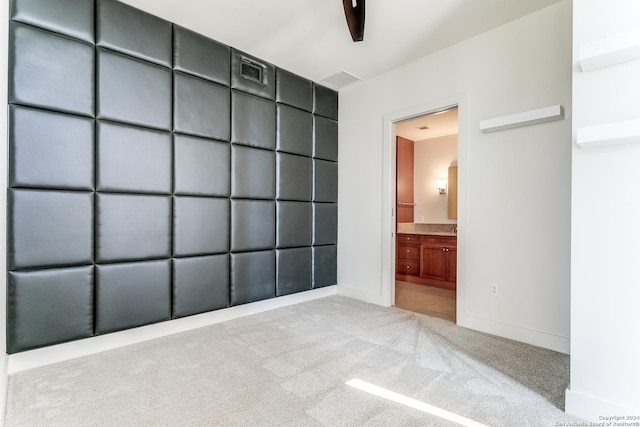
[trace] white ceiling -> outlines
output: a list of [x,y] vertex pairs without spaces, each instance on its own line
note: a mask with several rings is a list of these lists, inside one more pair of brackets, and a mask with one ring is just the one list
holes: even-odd
[[[438,137],[456,134],[458,133],[458,108],[453,109],[422,116],[401,122],[396,124],[396,135],[414,141],[421,141]],[[426,126],[429,129],[419,129]]]
[[341,71],[346,71],[362,79],[369,78],[555,3],[560,0],[369,0],[366,4],[366,20],[364,42],[353,43],[349,34],[341,0],[122,0],[126,3],[188,28],[315,81],[320,81]]

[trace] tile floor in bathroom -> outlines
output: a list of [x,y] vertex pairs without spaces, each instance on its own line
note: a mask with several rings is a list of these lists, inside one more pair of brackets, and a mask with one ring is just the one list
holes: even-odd
[[399,308],[432,316],[455,322],[456,320],[456,291],[430,286],[400,281],[396,281],[396,297],[395,306]]

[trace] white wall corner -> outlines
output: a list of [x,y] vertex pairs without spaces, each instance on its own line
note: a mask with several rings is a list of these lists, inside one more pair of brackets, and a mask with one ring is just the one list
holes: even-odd
[[578,60],[582,71],[587,72],[640,59],[640,29],[636,29],[631,31],[615,35],[584,44],[579,49]]
[[382,294],[382,292],[373,292],[366,290],[340,285],[338,285],[337,290],[337,294],[369,303],[385,307],[390,307],[390,301],[389,297]]
[[564,109],[560,104],[551,106],[500,117],[484,120],[480,122],[480,129],[485,133],[493,132],[545,123],[564,119],[565,115]]
[[586,395],[568,388],[565,392],[565,412],[570,415],[576,416],[595,423],[609,422],[609,425],[615,425],[610,422],[617,421],[621,426],[623,422],[630,422],[626,425],[637,425],[631,423],[638,422],[637,417],[630,421],[626,420],[624,416],[631,416],[635,417],[640,416],[640,408],[635,409],[621,406],[614,403],[603,400],[593,396]]
[[577,145],[582,148],[596,147],[629,143],[640,142],[640,119],[631,120],[604,124],[578,128],[576,133],[577,137]]

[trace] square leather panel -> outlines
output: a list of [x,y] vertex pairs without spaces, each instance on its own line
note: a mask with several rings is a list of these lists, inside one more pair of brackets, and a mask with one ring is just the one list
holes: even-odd
[[202,255],[229,252],[229,199],[185,197],[174,197],[174,234],[173,238],[174,256]]
[[277,240],[277,248],[284,248],[310,246],[312,241],[312,204],[308,202],[299,202],[279,201],[276,203],[277,215],[277,230],[276,234]]
[[98,193],[97,198],[97,223],[96,230],[97,236],[96,255],[98,262],[113,261],[124,261],[140,259],[163,258],[170,258],[171,222],[171,196],[161,196],[126,195]]
[[71,268],[48,269],[25,272],[9,272],[7,315],[8,323],[7,332],[8,354],[93,336],[94,266],[83,266]]
[[252,251],[267,249],[273,249],[275,246],[275,201],[244,200],[231,200],[232,211],[231,224],[231,252]]
[[275,199],[275,153],[271,151],[235,145],[232,145],[231,151],[232,163],[232,197],[242,198],[265,199]]
[[269,101],[255,96],[249,95],[236,91],[232,91],[232,133],[231,142],[246,145],[274,150],[276,146],[276,108],[275,103]]
[[180,26],[174,24],[174,69],[228,86],[230,85],[231,58],[230,54],[231,50],[229,46],[223,44]]
[[313,138],[314,144],[313,157],[316,158],[332,161],[338,161],[338,122],[336,121],[319,116],[314,116],[313,123]]
[[94,186],[94,120],[80,117],[17,106],[10,106],[9,138],[10,148],[9,152],[10,160],[9,174],[10,186],[68,189],[93,190]]
[[312,252],[310,247],[305,248],[301,248],[277,250],[277,279],[276,296],[282,296],[312,289]]
[[[275,69],[274,65],[235,49],[232,49],[231,88],[239,90],[272,100],[275,100],[276,84]],[[254,79],[244,77],[241,73],[243,68],[243,64],[252,68],[256,67],[262,69],[262,75],[260,81],[252,80]]]
[[337,202],[338,192],[338,172],[337,163],[316,159],[314,161],[314,201],[319,202]]
[[281,153],[277,153],[277,199],[282,200],[287,200],[310,201],[312,193],[312,160],[306,157]]
[[230,99],[230,90],[226,87],[194,77],[175,72],[174,99],[175,104],[174,113],[174,131],[202,137],[211,138],[226,141],[230,140],[230,122],[231,118]]
[[173,317],[181,317],[227,307],[229,303],[229,254],[191,258],[173,259],[173,279],[174,283],[173,294]]
[[93,44],[94,38],[94,2],[85,0],[57,0],[53,1],[33,0],[11,0],[11,19],[89,42]]
[[312,129],[312,114],[301,110],[284,105],[278,105],[277,112],[277,150],[290,153],[308,156],[312,155],[313,136]]
[[314,104],[313,113],[328,118],[335,120],[338,120],[338,93],[331,89],[316,83],[313,83],[314,95]]
[[97,0],[96,27],[96,45],[105,47],[169,67],[172,67],[172,30],[171,23],[155,16],[116,0]]
[[230,155],[231,149],[229,144],[205,139],[184,136],[175,134],[174,139],[174,191],[176,195],[201,195],[227,197],[230,195],[230,174],[231,168]]
[[120,330],[144,325],[170,319],[171,305],[171,268],[170,259],[144,262],[103,265],[96,265],[96,334],[103,334]]
[[313,245],[320,245],[337,244],[337,223],[338,213],[337,204],[333,203],[314,203],[314,222]]
[[98,74],[97,79],[98,85],[97,98],[98,112],[97,117],[140,126],[171,130],[172,115],[171,96],[171,71],[163,67],[102,49],[98,49]]
[[230,303],[231,306],[272,298],[275,296],[275,281],[276,277],[275,256],[275,250],[267,251],[231,254],[231,268]]
[[318,288],[337,284],[337,246],[333,245],[321,246],[313,247],[313,288]]
[[280,68],[276,68],[276,102],[283,103],[310,112],[312,111],[313,91],[312,82],[300,76]]
[[107,122],[98,121],[97,132],[98,166],[97,185],[98,191],[112,191],[146,193],[171,193],[172,142],[171,133]]
[[94,117],[94,49],[92,45],[22,24],[11,22],[10,27],[9,56],[9,78],[8,82],[9,102],[74,113]]
[[9,190],[8,247],[8,260],[10,269],[18,269],[31,267],[60,266],[93,263],[93,193],[79,192],[24,190]]

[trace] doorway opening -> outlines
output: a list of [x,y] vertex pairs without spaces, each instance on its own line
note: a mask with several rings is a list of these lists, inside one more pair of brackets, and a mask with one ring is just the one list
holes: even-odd
[[457,276],[458,136],[458,106],[452,106],[395,123],[396,162],[395,191],[395,270],[394,291],[396,307],[456,322]]

